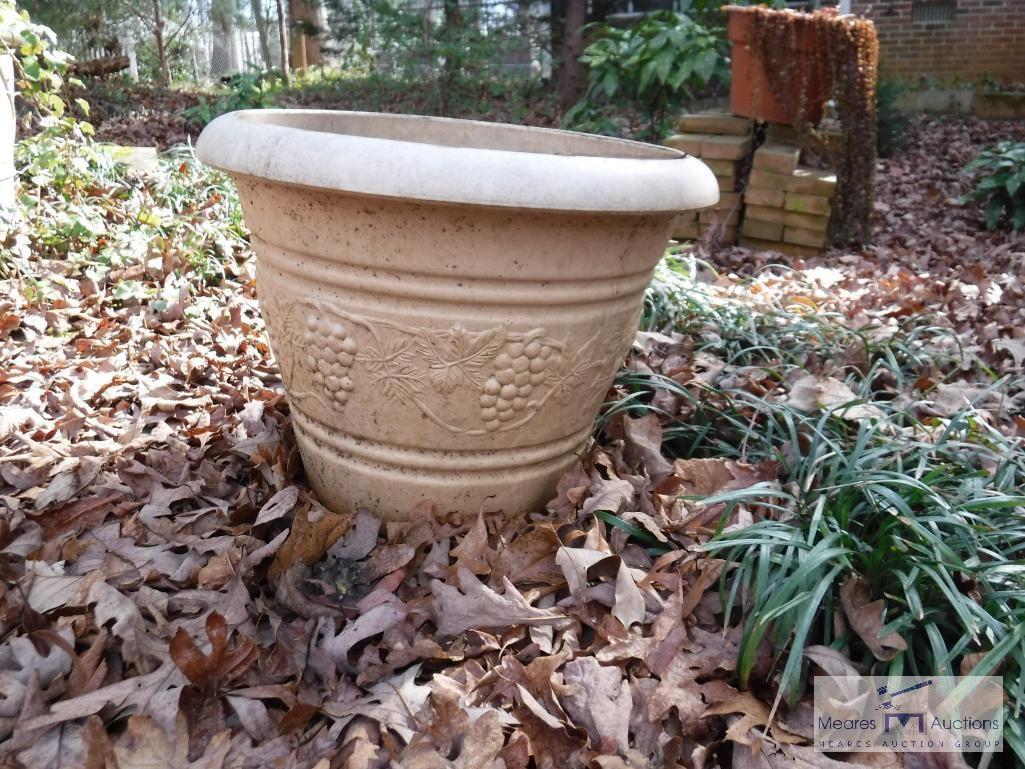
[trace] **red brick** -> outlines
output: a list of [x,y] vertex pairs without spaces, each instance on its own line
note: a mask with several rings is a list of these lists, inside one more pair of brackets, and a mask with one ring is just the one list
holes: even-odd
[[924,22],[915,24],[910,20],[911,0],[888,0],[884,4],[874,0],[853,0],[853,13],[866,15],[875,22],[881,45],[881,64],[884,71],[892,75],[909,76],[916,79],[924,75],[973,79],[985,74],[999,80],[1019,81],[1025,68],[1022,58],[1022,50],[1025,45],[1025,5],[1019,0],[958,0],[956,16],[953,21],[944,23]]

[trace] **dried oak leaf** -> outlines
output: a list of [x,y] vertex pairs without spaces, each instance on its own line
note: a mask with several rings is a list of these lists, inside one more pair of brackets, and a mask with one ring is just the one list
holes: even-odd
[[297,562],[309,565],[320,559],[327,551],[350,527],[354,518],[353,514],[341,515],[329,511],[318,504],[315,511],[311,511],[309,505],[305,505],[296,512],[289,535],[276,553],[268,573],[269,580],[273,582]]
[[586,516],[596,511],[602,510],[617,514],[624,508],[632,505],[636,492],[634,487],[629,481],[619,478],[604,479],[596,469],[591,476],[590,497],[585,501],[581,510],[581,515]]
[[586,497],[591,484],[590,479],[579,460],[575,465],[559,479],[556,490],[556,497],[548,503],[546,507],[549,512],[560,517],[574,513],[582,500]]
[[[37,716],[21,726],[32,729],[48,726],[98,713],[102,708],[110,705],[118,709],[133,707],[156,718],[173,722],[174,716],[178,709],[179,693],[184,680],[175,664],[167,659],[159,668],[145,675],[128,678],[78,696],[53,703],[48,713]],[[0,677],[0,689],[4,681]]]
[[189,741],[183,715],[179,715],[177,722],[177,734],[172,738],[151,719],[144,716],[133,716],[129,718],[126,732],[113,748],[117,766],[151,769],[221,769],[231,746],[230,733],[225,730],[216,735],[198,760],[189,761]]
[[299,498],[299,489],[295,486],[289,486],[279,491],[265,503],[259,512],[253,526],[259,526],[285,516],[294,508]]
[[884,626],[884,603],[882,599],[871,601],[868,585],[853,576],[847,579],[841,588],[841,601],[844,613],[854,630],[877,659],[885,661],[892,659],[907,648],[907,643],[900,635],[893,631],[880,638],[880,633]]
[[574,721],[588,730],[592,748],[596,749],[608,737],[615,741],[617,750],[625,750],[629,745],[628,727],[633,704],[631,689],[622,669],[617,666],[602,666],[592,657],[580,657],[567,663],[562,670],[567,692],[561,699],[564,708]]
[[[736,695],[736,690],[719,680],[707,680],[718,673],[724,678],[736,667],[737,647],[720,633],[712,633],[696,627],[690,630],[692,639],[685,642],[679,653],[675,655],[662,675],[659,685],[648,700],[648,712],[650,720],[659,720],[674,706],[683,722],[700,719],[708,704],[714,704]],[[698,683],[698,679],[702,679],[705,683]]]
[[612,615],[622,623],[625,628],[629,628],[633,624],[642,622],[645,615],[645,602],[642,594],[625,562],[620,558],[615,585],[615,603],[612,609]]
[[520,722],[520,729],[528,738],[530,752],[538,769],[569,769],[582,766],[581,754],[586,744],[587,734],[582,730],[567,731],[560,723],[552,724],[543,715],[539,715],[524,703],[514,709],[513,713]]
[[211,646],[210,654],[203,654],[185,629],[179,628],[170,644],[170,656],[178,667],[192,683],[207,692],[214,692],[224,683],[243,672],[255,662],[258,656],[258,649],[251,639],[245,638],[228,649],[228,632],[225,620],[218,612],[214,611],[207,617],[206,630]]
[[118,504],[114,501],[123,499],[123,495],[113,490],[105,490],[100,493],[77,499],[62,505],[48,508],[33,515],[33,519],[42,526],[45,540],[51,540],[67,531],[77,531],[100,525],[112,512],[116,515],[125,509],[126,504]]
[[491,573],[491,582],[497,582],[507,577],[513,584],[534,584],[561,585],[564,580],[561,568],[556,563],[556,554],[561,546],[561,542],[555,529],[549,524],[539,524],[513,539],[500,550],[495,560],[494,567]]
[[[725,736],[729,740],[747,745],[753,745],[760,737],[751,738],[747,735],[751,729],[756,727],[764,729],[768,724],[770,713],[769,707],[749,692],[741,692],[726,702],[713,705],[705,710],[705,716],[739,713],[744,715],[730,724]],[[772,739],[783,743],[794,744],[802,742],[802,738],[790,734],[778,727],[773,728]]]
[[635,419],[625,416],[623,422],[625,442],[624,456],[627,462],[636,467],[643,467],[649,477],[656,481],[672,473],[673,465],[661,454],[662,438],[662,427],[657,413],[650,413]]
[[674,464],[674,473],[679,480],[678,494],[685,496],[710,496],[733,490],[746,488],[761,482],[776,479],[777,470],[775,463],[765,463],[751,464],[732,460],[712,459],[691,459],[687,460],[676,460]]
[[851,421],[873,418],[880,418],[884,415],[879,408],[869,403],[852,403],[861,400],[845,383],[832,377],[820,377],[809,374],[793,383],[787,403],[793,407],[802,411],[835,410],[838,415],[844,419]]
[[502,628],[517,625],[542,625],[565,626],[572,621],[556,609],[542,609],[531,606],[508,579],[503,579],[504,593],[500,595],[479,581],[476,576],[463,566],[458,570],[458,588],[436,580],[431,583],[433,598],[432,605],[434,622],[439,636],[452,637],[471,629],[492,628]]
[[431,692],[430,687],[415,682],[421,667],[418,663],[404,671],[374,685],[361,698],[344,702],[325,702],[321,708],[324,713],[334,718],[347,720],[360,715],[373,719],[408,742],[412,739],[418,726],[415,716],[421,711]]
[[474,523],[460,540],[458,546],[451,549],[451,555],[455,557],[457,567],[464,567],[473,573],[479,575],[489,574],[491,570],[490,561],[494,559],[494,551],[489,547],[487,528],[482,508]]
[[353,646],[371,637],[379,634],[401,623],[408,614],[408,609],[402,604],[395,602],[389,602],[378,605],[357,617],[351,622],[337,635],[328,633],[320,645],[341,671],[349,670],[348,654]]
[[418,732],[412,741],[402,753],[397,763],[406,769],[434,769],[438,767],[448,767],[452,769],[497,769],[505,765],[494,763],[505,742],[502,719],[498,710],[488,710],[472,721],[457,692],[449,689],[434,687],[430,698],[429,709],[431,716],[429,724]]
[[849,702],[858,695],[858,685],[849,679],[859,679],[861,674],[843,653],[833,648],[821,645],[812,645],[805,648],[804,655],[837,682],[842,693]]

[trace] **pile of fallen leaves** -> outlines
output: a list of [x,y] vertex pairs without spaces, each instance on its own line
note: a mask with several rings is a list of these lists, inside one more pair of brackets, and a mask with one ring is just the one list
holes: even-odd
[[[428,764],[519,766],[628,761],[630,766],[718,748],[728,711],[753,707],[729,685],[735,640],[719,632],[714,592],[715,562],[682,551],[657,560],[593,518],[592,511],[634,494],[634,486],[614,469],[617,455],[600,452],[565,480],[549,515],[527,519],[452,521],[428,508],[414,511],[415,524],[383,526],[368,512],[342,517],[320,508],[305,487],[281,382],[262,333],[249,262],[226,270],[220,283],[193,275],[165,219],[173,215],[187,232],[202,225],[200,214],[221,204],[216,185],[198,184],[201,196],[178,211],[154,210],[150,197],[105,190],[63,191],[43,220],[36,205],[26,211],[28,233],[7,234],[18,254],[0,306],[0,547],[4,584],[0,600],[0,751],[22,766],[134,766],[160,761],[169,765],[278,766]],[[103,257],[123,222],[136,222],[144,240],[132,263]],[[81,227],[63,217],[69,206],[74,216],[96,216],[104,226]],[[38,238],[39,224],[66,223],[60,238]]]
[[[754,483],[764,472],[733,463],[668,463],[658,454],[658,425],[642,419],[639,442],[595,452],[560,484],[559,495],[537,519],[452,521],[425,504],[408,524],[383,526],[367,511],[344,517],[320,508],[303,485],[280,380],[265,346],[250,281],[197,288],[163,311],[117,302],[101,285],[79,294],[66,275],[64,296],[41,305],[16,300],[3,311],[1,502],[7,512],[0,534],[3,561],[0,748],[26,767],[167,765],[256,766],[381,766],[391,759],[403,766],[624,766],[721,764],[727,720],[744,715],[728,736],[747,751],[747,729],[767,722],[767,706],[730,686],[737,633],[723,633],[715,584],[722,563],[680,549],[656,559],[593,517],[595,509],[618,509],[637,495],[672,507],[682,537],[706,537],[705,516],[676,501],[677,492],[707,493],[721,483]],[[794,722],[782,736],[786,751],[810,751],[795,745],[810,724]],[[37,265],[59,275],[57,262]]]
[[[84,290],[54,261],[33,265],[63,288],[59,297],[34,305],[21,296],[17,279],[7,280],[1,384],[0,502],[7,512],[0,533],[4,586],[0,607],[0,749],[25,766],[188,766],[383,766],[391,759],[403,766],[620,766],[728,764],[726,721],[743,717],[728,735],[745,751],[748,729],[767,722],[767,705],[731,686],[737,631],[724,633],[714,588],[722,563],[681,549],[656,558],[592,516],[595,510],[637,506],[634,497],[667,506],[682,538],[707,538],[707,512],[678,501],[675,496],[761,480],[767,471],[729,462],[668,462],[660,457],[657,421],[628,422],[638,440],[594,453],[562,482],[547,514],[511,520],[452,521],[425,504],[408,524],[383,526],[366,510],[350,517],[328,513],[311,498],[302,478],[281,384],[265,343],[250,280],[195,287],[165,309],[114,300],[105,281]],[[782,734],[787,751],[811,751],[794,744],[811,726],[795,722]],[[141,278],[158,284],[167,277],[146,271]]]
[[774,262],[800,269],[823,267],[837,270],[840,278],[831,285],[851,318],[863,312],[896,319],[928,313],[957,332],[967,353],[983,360],[996,371],[1022,374],[1025,361],[1025,231],[987,231],[981,204],[963,202],[963,196],[972,188],[972,178],[963,169],[983,148],[1002,140],[1025,141],[1025,121],[988,121],[975,118],[950,116],[941,118],[918,117],[911,124],[907,148],[894,157],[878,160],[874,242],[860,251],[830,250],[817,259],[801,260],[776,253],[734,248],[711,254],[709,259],[725,269],[752,272]]
[[131,146],[154,146],[164,149],[195,140],[202,128],[201,124],[188,118],[189,110],[201,103],[202,94],[194,90],[180,88],[166,89],[143,83],[131,83],[119,78],[108,80],[91,78],[86,80],[87,89],[84,95],[90,106],[89,120],[96,127],[96,139]]
[[[547,510],[508,518],[454,519],[425,501],[404,524],[378,522],[371,510],[338,515],[319,506],[305,484],[281,380],[262,333],[248,253],[217,280],[182,278],[183,255],[154,235],[137,265],[91,263],[90,274],[56,250],[32,249],[0,286],[0,732],[0,755],[10,766],[400,767],[606,767],[845,767],[858,758],[814,752],[809,698],[777,703],[769,648],[759,655],[749,692],[736,689],[734,677],[741,624],[723,615],[718,581],[725,564],[699,549],[713,534],[724,509],[700,498],[776,480],[776,465],[715,458],[670,461],[663,453],[663,424],[656,416],[611,418],[596,445],[562,481]],[[897,287],[908,269],[898,260],[869,277],[811,271],[814,295],[781,277],[743,288],[752,301],[836,302],[887,316],[876,287],[895,280],[891,301],[915,301]],[[628,367],[663,374],[685,387],[706,389],[723,371],[683,338],[641,335]],[[857,672],[840,651],[810,646],[807,658],[827,675]],[[187,217],[222,203],[214,188],[199,185]],[[876,755],[874,765],[929,766],[929,757]],[[101,217],[112,226],[124,221],[127,198],[112,197]],[[844,606],[852,628],[866,628],[864,601]],[[724,278],[713,290],[729,296],[738,287]],[[137,281],[140,291],[116,292],[123,280]]]
[[[277,84],[269,86],[259,103],[248,103],[227,84],[208,89],[181,88],[167,89],[144,83],[130,83],[120,79],[86,79],[83,95],[90,105],[89,121],[95,126],[97,140],[132,146],[153,146],[164,149],[195,141],[206,122],[224,110],[267,106],[294,108],[356,110],[416,114],[439,114],[440,105],[438,91],[423,88],[423,82],[376,76],[363,78],[345,77],[319,79],[312,75],[308,81],[300,79],[287,88]],[[547,127],[559,127],[558,113],[549,90],[540,83],[491,81],[486,78],[470,78],[460,83],[447,108],[448,116]]]

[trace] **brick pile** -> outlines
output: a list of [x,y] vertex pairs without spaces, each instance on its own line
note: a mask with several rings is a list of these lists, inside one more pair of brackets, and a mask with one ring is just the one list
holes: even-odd
[[769,125],[764,128],[765,142],[756,146],[753,120],[717,111],[682,116],[678,122],[679,133],[666,140],[667,145],[701,159],[715,173],[720,189],[720,202],[712,208],[683,214],[675,221],[673,237],[679,240],[704,238],[711,229],[718,233],[719,245],[735,245],[738,233],[740,245],[761,250],[773,250],[797,256],[810,256],[821,252],[828,244],[828,229],[836,183],[835,172],[800,165],[804,153],[819,157],[826,155],[826,142],[834,140],[836,132],[826,129],[820,139],[803,142],[794,127]]
[[827,246],[831,202],[836,186],[836,176],[832,171],[812,169],[799,165],[801,151],[799,147],[769,139],[754,152],[751,173],[743,193],[744,206],[740,245],[761,250],[774,250],[797,256],[810,256],[818,253]]
[[707,112],[681,116],[678,123],[679,133],[666,140],[667,145],[702,159],[715,175],[719,184],[720,198],[718,205],[705,210],[688,212],[676,220],[673,237],[677,239],[696,239],[704,236],[712,229],[719,233],[717,240],[723,245],[733,245],[736,241],[741,207],[740,180],[744,162],[748,157],[752,148],[753,121],[725,112]]

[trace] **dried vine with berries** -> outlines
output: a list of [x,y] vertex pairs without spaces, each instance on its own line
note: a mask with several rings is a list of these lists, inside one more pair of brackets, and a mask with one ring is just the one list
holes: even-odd
[[[831,241],[838,246],[869,242],[871,237],[876,155],[875,92],[877,77],[879,47],[875,28],[871,21],[851,16],[840,16],[830,9],[807,13],[758,7],[740,8],[730,7],[731,11],[751,13],[754,20],[752,45],[759,55],[776,98],[783,102],[797,94],[796,127],[804,145],[809,139],[826,150],[837,172],[838,186],[830,228]],[[815,93],[827,93],[834,101],[842,132],[838,138],[828,136],[815,125],[821,105],[813,102]]]

